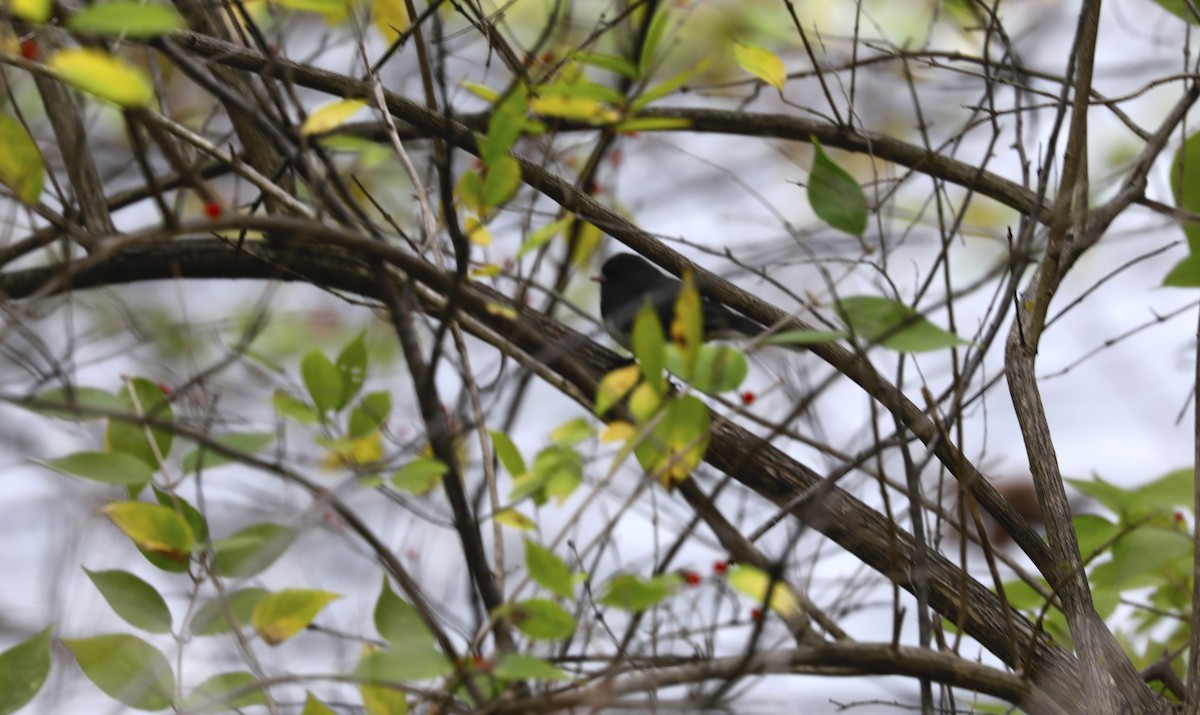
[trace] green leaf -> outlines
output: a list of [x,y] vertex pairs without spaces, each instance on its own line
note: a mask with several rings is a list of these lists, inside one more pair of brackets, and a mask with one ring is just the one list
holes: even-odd
[[[149,428],[139,423],[109,419],[106,430],[106,444],[108,451],[125,453],[140,459],[156,471],[159,467],[159,456],[165,459],[169,454],[174,436],[170,430],[159,428]],[[127,382],[120,395],[124,410],[131,415],[166,423],[173,422],[173,411],[161,387],[146,378],[135,378]],[[153,440],[153,444],[147,438],[147,430]]]
[[520,136],[525,123],[525,116],[528,105],[528,91],[523,82],[517,82],[495,107],[489,122],[486,140],[481,147],[481,159],[489,171],[505,159],[512,159],[508,155]]
[[333,409],[340,410],[350,403],[360,392],[367,375],[368,361],[368,355],[365,340],[365,331],[362,331],[344,347],[338,356],[336,366],[339,372],[342,387],[340,397]]
[[596,600],[603,605],[633,612],[643,611],[656,605],[676,592],[683,582],[678,574],[670,573],[644,579],[632,574],[621,574],[610,580],[604,593]]
[[104,418],[101,414],[88,415],[88,411],[121,413],[127,411],[128,405],[119,397],[99,388],[77,386],[69,390],[65,388],[53,388],[38,394],[34,399],[54,406],[42,407],[30,407],[33,411],[50,416],[75,421],[84,421]]
[[868,203],[860,184],[847,172],[830,159],[817,139],[812,137],[814,156],[807,189],[808,200],[817,216],[834,228],[861,237],[867,226]]
[[970,343],[936,326],[911,308],[901,303],[880,297],[868,296],[855,296],[840,299],[835,307],[843,322],[860,338],[870,343],[877,343],[889,349],[904,353],[931,351]]
[[315,424],[320,422],[320,415],[312,406],[292,396],[281,389],[274,391],[272,403],[276,410],[280,414],[302,424]]
[[46,63],[61,78],[79,89],[125,108],[133,109],[147,107],[154,99],[153,87],[143,73],[127,63],[99,50],[87,48],[71,48],[58,51]]
[[271,593],[267,590],[259,588],[249,588],[228,593],[225,603],[218,597],[203,604],[193,615],[189,629],[194,636],[218,635],[230,632],[231,628],[227,614],[232,618],[239,628],[245,627],[251,623],[253,613],[259,602]]
[[555,444],[542,449],[536,457],[530,473],[513,479],[514,485],[510,498],[514,502],[532,495],[536,504],[541,504],[551,497],[557,498],[560,503],[567,498],[582,481],[583,459],[578,452],[567,446]]
[[316,697],[310,692],[306,692],[305,706],[300,715],[338,715],[334,711]]
[[733,48],[734,58],[739,66],[778,90],[782,91],[786,78],[786,71],[783,61],[771,51],[759,46],[739,44],[735,43]]
[[515,194],[521,183],[521,172],[519,164],[516,159],[507,154],[496,159],[488,168],[484,178],[482,199],[485,207],[492,208],[497,207],[505,203]]
[[151,633],[169,633],[172,625],[172,617],[165,601],[153,586],[131,573],[119,570],[91,571],[85,568],[85,572],[112,608],[120,617],[133,626]]
[[432,646],[435,640],[433,635],[415,607],[395,593],[391,588],[388,579],[384,577],[382,587],[374,609],[374,623],[381,636],[392,645],[415,642],[425,643]]
[[[215,437],[217,443],[238,451],[254,455],[275,441],[277,435],[273,432],[254,432],[252,433],[229,433]],[[183,456],[181,466],[184,473],[191,473],[197,471],[202,465],[204,469],[209,470],[232,463],[233,459],[224,455],[199,447],[189,451]]]
[[512,477],[518,477],[524,475],[527,471],[525,463],[518,449],[507,434],[497,431],[489,431],[493,444],[493,448],[500,461]]
[[84,673],[94,684],[111,697],[135,709],[153,711],[166,709],[172,705],[175,688],[175,680],[169,662],[155,647],[131,635],[113,634],[79,639],[62,639],[65,646],[71,650]]
[[572,634],[576,627],[575,618],[555,602],[547,599],[533,598],[513,604],[505,604],[496,610],[498,615],[509,618],[517,629],[532,639],[552,641],[566,638]]
[[251,622],[259,636],[269,645],[277,645],[289,639],[308,626],[324,607],[333,600],[340,598],[339,594],[321,590],[305,589],[287,589],[266,596],[258,603],[253,612]]
[[428,493],[438,485],[442,477],[448,470],[448,465],[434,458],[418,458],[403,467],[392,475],[391,482],[398,489],[420,495]]
[[120,36],[139,39],[151,38],[186,28],[186,21],[174,7],[166,5],[116,1],[89,6],[70,16],[66,24],[69,29],[79,32],[114,37]]
[[696,354],[695,364],[689,370],[683,363],[683,356],[674,344],[667,347],[667,366],[669,371],[679,376],[696,389],[707,394],[716,394],[737,389],[748,374],[749,368],[745,354],[734,346],[724,345],[701,344]]
[[1153,0],[1159,5],[1173,14],[1191,24],[1198,24],[1195,14],[1189,6],[1189,0]]
[[1174,530],[1149,527],[1142,527],[1122,536],[1113,547],[1113,563],[1116,569],[1115,584],[1123,590],[1163,584],[1178,580],[1185,581],[1189,576],[1194,545],[1188,535]]
[[597,67],[620,75],[630,79],[636,79],[639,70],[626,58],[614,55],[575,51],[569,53],[569,57],[577,62]]
[[51,629],[47,628],[39,633],[7,649],[0,653],[0,715],[10,715],[18,711],[34,698],[44,683],[50,669],[51,663],[49,648]]
[[263,571],[284,553],[291,544],[295,536],[293,529],[277,524],[266,522],[245,528],[228,537],[213,543],[214,556],[212,565],[217,572],[228,578],[242,578],[255,575]]
[[543,681],[556,681],[569,680],[570,676],[549,662],[533,656],[510,652],[502,655],[497,661],[491,671],[492,676],[502,681],[524,680]]
[[774,334],[766,338],[763,343],[773,345],[808,345],[821,344],[838,341],[847,337],[843,331],[821,330],[789,330]]
[[640,366],[642,374],[650,386],[660,395],[664,394],[666,389],[666,378],[663,372],[665,364],[665,349],[666,341],[662,324],[653,306],[648,301],[639,311],[634,320],[631,332],[630,346]]
[[[1162,286],[1167,287],[1194,288],[1200,287],[1200,256],[1189,254],[1172,268],[1164,279]],[[1200,234],[1200,225],[1196,225],[1195,230]]]
[[593,437],[594,431],[590,423],[586,418],[579,417],[569,420],[551,431],[550,437],[553,441],[564,446],[572,447]]
[[[267,705],[267,699],[262,688],[256,688],[246,691],[248,687],[257,685],[258,680],[252,673],[243,672],[230,672],[214,675],[195,687],[184,701],[185,707],[206,712],[225,712],[254,705]],[[234,692],[242,693],[233,697]]]
[[563,230],[569,227],[574,219],[570,214],[556,221],[540,228],[531,233],[518,249],[514,256],[514,260],[520,261],[523,256],[547,243]]
[[9,188],[19,201],[31,206],[37,203],[43,190],[45,170],[43,158],[36,143],[24,126],[6,114],[0,114],[0,183]]
[[453,666],[449,660],[430,643],[419,641],[405,641],[390,648],[375,652],[362,659],[354,670],[354,676],[373,683],[390,682],[406,682],[426,680],[447,675],[453,671]]
[[142,460],[134,456],[119,452],[80,452],[46,462],[47,467],[66,474],[104,483],[141,488],[153,479],[154,470]]
[[186,562],[190,556],[193,543],[193,535],[189,524],[175,510],[165,506],[140,502],[120,502],[107,505],[101,511],[140,548],[148,552],[162,555],[175,562]]
[[1087,514],[1073,516],[1073,522],[1076,532],[1081,555],[1086,558],[1102,546],[1110,541],[1119,531],[1118,525],[1099,515]]
[[[697,63],[695,67],[685,70],[650,88],[633,99],[630,106],[632,112],[637,112],[657,100],[673,93],[685,85],[695,77],[707,70],[710,63],[706,58]],[[666,129],[671,128],[663,126],[657,129]],[[630,121],[637,122],[636,118]],[[623,131],[634,131],[627,129]]]
[[526,538],[525,543],[525,556],[530,575],[537,583],[561,598],[569,600],[574,597],[574,581],[571,570],[566,563],[557,557],[554,553]]
[[312,400],[321,414],[340,408],[344,388],[342,374],[338,367],[320,350],[312,350],[301,360],[301,372],[302,378]]
[[354,438],[363,437],[379,429],[390,413],[392,408],[390,391],[377,391],[364,396],[359,405],[351,411],[349,422],[349,437]]
[[658,54],[659,46],[665,33],[669,16],[669,5],[656,6],[651,4],[651,8],[657,7],[657,13],[651,18],[649,27],[644,37],[639,58],[638,76],[643,78],[649,76],[651,70],[659,59]]
[[676,131],[690,129],[693,125],[692,119],[686,118],[656,117],[643,117],[624,120],[617,123],[614,127],[615,131],[622,133],[652,132],[659,131]]
[[159,504],[170,508],[181,514],[191,529],[194,541],[198,543],[206,541],[208,534],[207,522],[197,509],[176,493],[174,494],[160,489],[151,484],[155,497]]
[[[1191,213],[1200,213],[1200,131],[1188,137],[1177,150],[1173,158],[1170,177],[1173,196],[1177,207]],[[1183,226],[1191,254],[1200,253],[1200,222],[1186,221]]]

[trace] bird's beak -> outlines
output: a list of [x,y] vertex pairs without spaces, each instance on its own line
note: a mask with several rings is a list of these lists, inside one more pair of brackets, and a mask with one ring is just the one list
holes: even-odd
[[605,278],[604,278],[603,274],[595,274],[590,277],[590,280],[594,282],[601,283],[605,282]]

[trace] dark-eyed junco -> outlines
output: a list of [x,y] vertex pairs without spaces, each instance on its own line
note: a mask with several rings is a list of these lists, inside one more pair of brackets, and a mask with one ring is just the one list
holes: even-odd
[[[664,330],[669,331],[674,315],[676,301],[682,285],[681,281],[660,271],[651,263],[638,255],[624,253],[611,256],[602,266],[601,273],[593,279],[601,283],[601,314],[606,330],[622,346],[629,347],[629,337],[635,317],[648,300],[654,306]],[[763,326],[734,312],[719,303],[701,296],[704,324],[704,340],[752,337],[766,331]]]

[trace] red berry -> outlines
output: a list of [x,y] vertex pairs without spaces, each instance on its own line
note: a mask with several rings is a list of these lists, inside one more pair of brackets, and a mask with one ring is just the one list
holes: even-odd
[[743,404],[747,406],[751,405],[756,399],[756,394],[752,391],[748,390],[741,393],[740,397]]
[[700,574],[691,570],[683,570],[682,575],[686,583],[690,586],[697,586],[702,582],[702,578]]
[[761,620],[763,615],[762,609],[758,607],[751,608],[750,616],[752,620],[757,621]]
[[209,201],[204,204],[204,212],[207,217],[211,219],[217,219],[222,215],[223,209],[219,203],[215,201]]
[[38,53],[38,48],[36,39],[30,38],[20,42],[20,51],[23,58],[30,61],[37,59]]
[[713,567],[713,572],[716,574],[721,575],[725,574],[728,568],[728,562],[723,560],[714,562]]

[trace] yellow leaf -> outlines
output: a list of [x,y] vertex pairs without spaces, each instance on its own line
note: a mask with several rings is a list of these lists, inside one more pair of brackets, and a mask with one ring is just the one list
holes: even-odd
[[500,275],[503,269],[499,264],[489,263],[472,269],[469,275],[473,278],[491,278]]
[[781,91],[786,80],[786,71],[783,61],[772,52],[759,46],[735,44],[734,49],[735,59],[739,66],[777,89]]
[[409,26],[409,17],[403,0],[372,0],[372,21],[374,25],[388,42],[394,42]]
[[126,108],[139,108],[147,106],[154,98],[152,86],[140,70],[100,50],[83,48],[61,50],[49,59],[48,64],[65,81],[82,90]]
[[322,466],[328,469],[336,469],[343,466],[352,465],[364,465],[379,461],[383,456],[382,437],[380,431],[377,430],[367,435],[350,441],[349,445],[331,449],[322,461]]
[[513,509],[504,509],[494,514],[493,519],[499,524],[522,531],[532,531],[535,527],[534,522],[528,517]]
[[307,116],[300,128],[300,134],[304,136],[325,133],[342,125],[367,104],[364,100],[356,99],[343,99],[324,104],[319,107]]
[[623,421],[616,421],[609,424],[601,434],[599,438],[602,443],[612,443],[623,442],[633,437],[636,433],[635,427],[630,423]]
[[[798,601],[786,584],[778,580],[773,583],[769,575],[756,567],[742,564],[730,570],[727,577],[730,585],[736,590],[755,599],[785,617],[800,615],[801,609]],[[770,588],[770,599],[766,599],[768,588]]]
[[487,303],[485,306],[485,310],[490,314],[515,320],[518,316],[517,311],[513,308],[505,305],[494,303]]
[[470,242],[475,245],[483,247],[490,246],[492,242],[492,237],[489,230],[486,227],[478,218],[472,217],[467,217],[465,221],[466,234]]
[[31,22],[42,23],[47,21],[51,17],[52,4],[51,0],[8,0],[7,3],[13,15],[17,17]]

